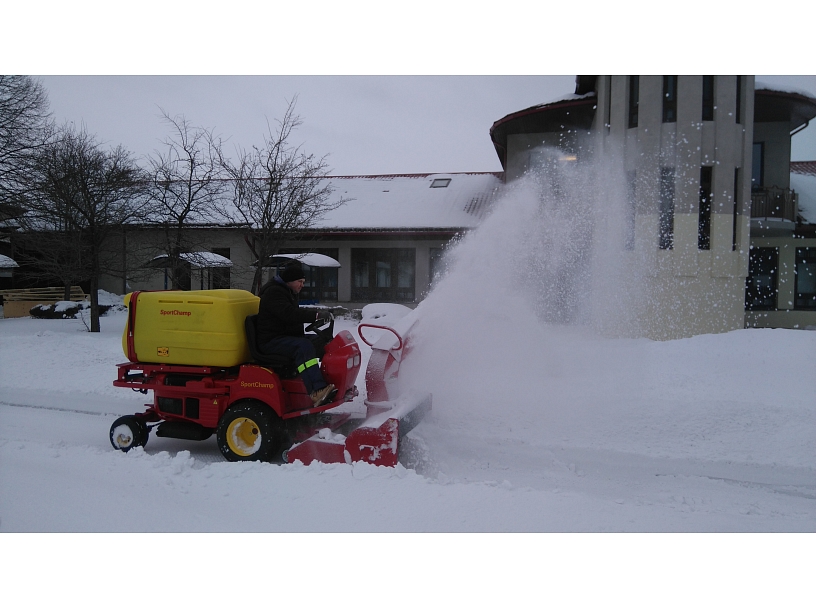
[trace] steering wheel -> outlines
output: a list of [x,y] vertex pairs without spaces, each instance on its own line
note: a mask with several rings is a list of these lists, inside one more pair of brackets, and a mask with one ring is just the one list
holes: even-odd
[[[327,343],[333,339],[334,335],[333,331],[335,318],[332,312],[328,312],[330,317],[328,321],[322,320],[316,320],[307,326],[305,328],[305,332],[313,332],[325,340]],[[322,325],[326,325],[322,329]]]

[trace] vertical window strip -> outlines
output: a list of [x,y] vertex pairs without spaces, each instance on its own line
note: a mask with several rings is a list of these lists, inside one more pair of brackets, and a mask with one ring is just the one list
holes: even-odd
[[638,126],[639,89],[639,76],[629,76],[629,89],[628,112],[628,127],[633,128]]
[[742,121],[742,76],[737,75],[736,80],[736,123],[741,125]]
[[703,76],[703,87],[702,110],[702,121],[714,121],[714,75],[709,76]]
[[675,179],[675,171],[673,167],[662,167],[660,175],[659,196],[659,249],[673,249],[674,231],[674,201]]
[[732,251],[737,251],[738,223],[740,204],[741,199],[740,194],[740,188],[741,168],[735,168],[734,177],[733,197],[732,242]]
[[626,250],[634,250],[635,246],[636,199],[637,194],[636,189],[636,170],[627,172],[627,203],[625,227],[624,246]]
[[677,118],[677,81],[678,77],[676,76],[663,76],[663,123],[669,123],[676,122]]
[[699,203],[698,228],[698,250],[710,250],[711,244],[711,214],[713,193],[712,192],[712,183],[713,167],[709,166],[702,166],[700,174]]
[[611,129],[611,114],[612,86],[612,75],[606,77],[607,90],[606,101],[606,126],[608,130]]

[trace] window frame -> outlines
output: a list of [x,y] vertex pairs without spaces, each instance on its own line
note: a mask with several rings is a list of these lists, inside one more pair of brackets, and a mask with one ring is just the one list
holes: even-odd
[[[351,248],[352,267],[351,300],[358,302],[415,302],[417,294],[416,289],[416,248]],[[387,263],[389,272],[387,285],[378,285],[378,280],[383,278],[378,273],[378,263]],[[358,284],[357,268],[366,265],[367,275],[367,285],[363,286]],[[409,279],[407,284],[404,280],[404,273],[408,274]],[[379,270],[385,269],[385,265],[380,265]]]

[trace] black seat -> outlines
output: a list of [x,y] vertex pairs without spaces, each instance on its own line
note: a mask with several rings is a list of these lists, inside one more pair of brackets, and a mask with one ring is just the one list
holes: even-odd
[[253,362],[272,369],[277,374],[283,378],[293,378],[297,376],[294,360],[285,356],[265,354],[258,349],[256,341],[256,321],[258,316],[256,315],[247,316],[245,320],[245,331],[249,349]]

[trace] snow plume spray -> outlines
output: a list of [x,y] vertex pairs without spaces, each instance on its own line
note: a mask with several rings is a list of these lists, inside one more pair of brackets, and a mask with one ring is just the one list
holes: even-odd
[[[492,421],[482,424],[507,426],[506,411],[496,405],[523,404],[533,407],[530,394],[537,386],[557,391],[545,378],[569,375],[571,366],[586,372],[587,366],[604,367],[609,357],[593,356],[599,343],[593,336],[638,336],[637,309],[642,294],[639,269],[633,248],[634,214],[623,170],[596,164],[585,164],[558,150],[540,149],[530,157],[539,160],[523,177],[510,183],[482,225],[462,239],[447,252],[445,272],[426,299],[417,307],[417,323],[413,330],[414,351],[400,372],[406,383],[434,391],[434,404],[444,409],[460,405],[472,417],[478,404],[485,406],[481,414]],[[535,405],[552,401],[536,398]]]

